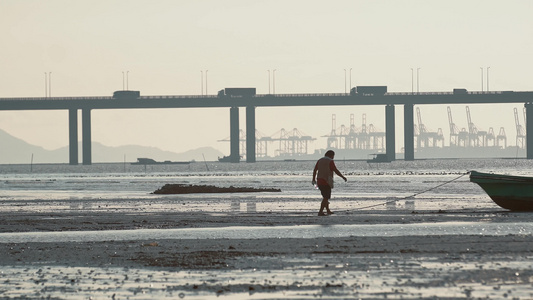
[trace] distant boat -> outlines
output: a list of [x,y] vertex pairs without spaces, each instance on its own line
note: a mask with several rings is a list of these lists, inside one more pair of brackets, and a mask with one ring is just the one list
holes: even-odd
[[[232,160],[232,156],[230,155],[228,156],[223,156],[221,159],[219,156],[218,161],[221,162],[233,162]],[[242,160],[242,156],[239,157],[239,162],[241,158]]]
[[231,162],[231,156],[223,156],[221,159],[219,156],[218,161],[221,162]]
[[478,184],[489,196],[496,204],[503,208],[515,211],[533,211],[533,177],[518,176],[486,173],[471,171],[470,174],[470,181]]
[[155,159],[147,158],[137,158],[137,162],[131,163],[133,165],[148,165],[167,164],[190,164],[190,162],[188,160],[187,162],[183,161],[175,161],[175,162],[166,160],[168,161],[159,162],[154,160]]
[[367,160],[367,163],[376,163],[385,162],[389,163],[392,161],[388,158],[387,154],[371,154],[375,156],[371,159]]

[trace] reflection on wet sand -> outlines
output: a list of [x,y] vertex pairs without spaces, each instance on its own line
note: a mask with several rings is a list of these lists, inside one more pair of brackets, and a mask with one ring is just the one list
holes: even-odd
[[241,203],[244,203],[246,210],[247,213],[257,213],[256,197],[252,196],[248,196],[250,197],[233,199],[231,201],[230,207],[230,211],[234,213],[239,212],[241,212]]

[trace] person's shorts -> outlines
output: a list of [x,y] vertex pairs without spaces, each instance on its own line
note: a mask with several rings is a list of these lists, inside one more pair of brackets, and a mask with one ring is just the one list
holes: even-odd
[[319,190],[320,188],[321,193],[324,198],[329,199],[331,198],[331,190],[332,190],[330,186],[328,185],[318,185]]

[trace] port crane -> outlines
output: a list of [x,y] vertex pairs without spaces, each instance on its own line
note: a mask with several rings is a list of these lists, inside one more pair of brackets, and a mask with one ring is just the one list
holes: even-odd
[[293,156],[297,155],[308,154],[308,143],[317,139],[307,135],[295,128],[290,131],[286,131],[283,127],[281,130],[271,136],[270,139],[272,142],[279,141],[279,147],[276,151],[280,156],[285,155]]
[[442,148],[443,147],[444,139],[441,127],[437,132],[430,132],[426,127],[422,121],[421,113],[419,107],[416,108],[418,127],[417,131],[415,127],[415,133],[417,133],[417,146],[419,149],[423,147],[439,147],[438,143],[440,142]]
[[450,133],[450,147],[460,146],[459,145],[459,131],[457,127],[453,121],[451,109],[448,105],[447,110],[449,123]]
[[[270,137],[264,135],[258,130],[255,131],[256,143],[256,157],[267,157],[267,143],[271,141]],[[239,150],[241,156],[246,156],[246,134],[244,130],[240,129],[239,132]],[[225,137],[227,138],[220,140],[216,140],[219,142],[230,142],[230,137]]]
[[496,137],[496,145],[502,147],[501,143],[503,143],[503,148],[507,148],[507,139],[504,127],[500,127],[500,130],[497,136]]
[[476,126],[472,121],[469,107],[467,106],[466,105],[466,110],[468,126],[469,130],[468,132],[469,138],[469,146],[472,147],[483,147],[487,146],[487,131],[484,131],[478,130]]
[[338,148],[338,142],[336,130],[336,115],[334,114],[332,114],[332,128],[330,134],[327,138],[327,147],[330,148]]
[[519,120],[518,111],[516,107],[514,108],[514,112],[516,131],[516,146],[521,149],[525,149],[526,143],[526,133]]

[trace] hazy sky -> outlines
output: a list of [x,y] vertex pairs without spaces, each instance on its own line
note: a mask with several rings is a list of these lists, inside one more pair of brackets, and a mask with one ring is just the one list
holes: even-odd
[[[533,85],[533,1],[527,0],[363,1],[253,0],[83,1],[58,0],[38,1],[0,0],[0,97],[40,97],[45,95],[45,72],[52,72],[52,96],[108,96],[123,87],[123,71],[129,71],[128,89],[140,90],[142,95],[199,95],[202,91],[201,71],[207,70],[207,94],[214,94],[224,87],[256,87],[258,93],[269,93],[269,70],[275,69],[275,93],[344,93],[351,72],[351,85],[387,85],[392,92],[409,92],[412,88],[411,68],[419,68],[419,91],[449,91],[459,87],[474,91],[481,90],[481,66],[485,69],[483,87],[487,88],[486,68],[489,67],[489,90],[533,91]],[[229,109],[169,109],[165,110],[93,110],[92,115],[92,139],[109,146],[139,144],[176,152],[211,145],[229,155],[229,143],[216,142],[229,136]],[[326,148],[326,139],[319,137],[331,132],[331,114],[336,113],[338,127],[342,124],[349,126],[350,114],[354,114],[356,126],[360,127],[362,114],[367,113],[367,121],[384,131],[384,107],[280,108],[257,108],[257,130],[269,136],[284,128],[289,131],[295,128],[317,138],[311,148]],[[68,113],[64,111],[1,111],[0,128],[15,136],[48,149],[54,149],[68,145]],[[515,144],[514,107],[523,108],[518,105],[470,105],[473,121],[480,130],[506,128],[509,144]],[[442,127],[448,145],[449,132],[446,106],[421,106],[422,116],[425,126],[434,131]],[[467,127],[465,105],[453,105],[454,121],[459,128]],[[397,149],[403,147],[403,108],[397,107]],[[241,109],[241,128],[244,129],[245,112]]]

